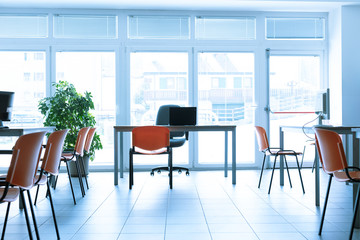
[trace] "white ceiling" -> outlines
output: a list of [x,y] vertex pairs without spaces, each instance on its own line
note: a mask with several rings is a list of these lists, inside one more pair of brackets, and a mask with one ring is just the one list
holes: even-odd
[[360,5],[360,0],[350,0],[346,1],[342,0],[312,0],[308,1],[302,0],[254,0],[0,0],[0,8],[66,8],[99,9],[127,9],[178,10],[205,10],[228,11],[302,11],[309,12],[328,11],[343,5]]

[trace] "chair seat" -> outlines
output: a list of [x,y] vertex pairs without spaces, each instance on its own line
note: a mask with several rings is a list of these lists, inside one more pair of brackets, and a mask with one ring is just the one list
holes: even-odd
[[62,155],[62,160],[69,160],[73,159],[74,155],[73,157],[73,153],[63,152],[65,153],[62,153],[61,157]]
[[144,150],[140,148],[135,148],[135,152],[134,153],[142,154],[151,155],[155,155],[165,153],[167,152],[167,148],[157,149],[159,150],[150,151]]
[[[344,182],[350,181],[350,180],[345,172],[337,172],[333,173],[334,176],[337,181]],[[349,171],[349,175],[354,179],[360,181],[360,171]]]
[[184,138],[174,138],[170,139],[170,147],[180,147],[184,145],[186,141],[186,139]]
[[302,155],[302,152],[298,152],[283,150],[269,150],[271,151],[266,151],[266,155]]
[[42,175],[40,181],[39,179],[40,175],[36,175],[34,178],[34,184],[37,183],[39,185],[45,185],[47,181],[47,177],[46,175]]
[[[3,200],[3,202],[13,202],[18,199],[19,193],[20,193],[19,188],[15,187],[14,188],[10,188],[9,187],[8,192]],[[0,188],[0,195],[1,197],[4,191],[3,187],[1,190]]]

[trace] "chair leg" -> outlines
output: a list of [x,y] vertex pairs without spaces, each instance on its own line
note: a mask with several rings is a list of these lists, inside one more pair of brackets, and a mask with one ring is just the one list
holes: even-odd
[[330,176],[329,178],[327,190],[325,199],[324,204],[324,205],[321,221],[319,229],[319,231],[318,235],[321,235],[323,226],[324,218],[325,218],[325,214],[327,206],[329,194],[332,180],[333,175],[332,177],[332,175],[328,175]]
[[80,169],[80,165],[78,159],[78,158],[74,161],[75,163],[76,169],[78,174],[78,178],[82,194],[82,198],[83,197],[85,196],[85,191],[82,180]]
[[260,187],[261,181],[263,173],[264,166],[266,158],[266,154],[264,154],[264,156],[262,166],[259,180],[258,187],[259,189]]
[[271,178],[269,187],[268,194],[270,194],[272,182],[275,168],[277,156],[276,154],[274,161],[274,165],[273,166]]
[[286,156],[284,156],[284,160],[286,167],[288,175],[290,187],[292,188],[292,184],[289,172],[288,164],[286,158]]
[[52,211],[53,219],[54,223],[57,236],[57,239],[60,239],[60,236],[57,223],[55,213],[52,197],[50,189],[50,185],[48,180],[47,182],[47,189],[49,198]]
[[1,239],[2,240],[4,240],[5,232],[8,219],[8,217],[10,209],[11,202],[8,202],[8,204],[5,217],[3,228]]
[[[40,240],[40,237],[37,224],[35,214],[34,209],[31,198],[30,192],[28,189],[27,192],[30,208],[32,216],[34,226],[36,235],[38,240],[39,238]],[[25,209],[25,204],[24,207]]]
[[72,183],[71,176],[69,169],[68,163],[69,162],[65,161],[68,174],[69,180],[70,185],[73,198],[74,204],[75,205],[76,205],[76,201],[75,197]]
[[304,145],[302,157],[300,167],[301,169],[303,166],[304,157],[305,155],[306,145]]
[[359,199],[360,187],[358,184],[357,186],[358,188],[357,193],[354,209],[354,214],[351,227],[350,231],[349,240],[352,240],[353,233],[355,225],[356,218],[359,206]]
[[304,195],[305,193],[305,191],[303,182],[300,168],[298,160],[297,155],[295,155],[297,166],[298,170],[301,183],[303,191]]
[[[26,222],[28,231],[29,239],[31,240],[33,239],[31,230],[29,217],[26,206],[25,199],[23,192],[25,190],[20,190],[20,197],[23,204],[23,207],[25,215]],[[30,205],[32,204],[31,202]]]
[[169,172],[169,181],[170,189],[174,188],[173,187],[173,170],[172,155],[172,151],[171,148],[169,154],[168,158]]
[[88,181],[87,180],[87,176],[85,171],[85,167],[84,163],[83,158],[80,158],[80,164],[82,168],[82,172],[85,179],[86,184],[87,188],[88,190],[89,188]]
[[129,189],[132,189],[133,181],[133,155],[130,149],[129,154]]
[[35,196],[34,205],[36,206],[38,196],[38,192],[39,192],[40,185],[37,185],[36,195]]

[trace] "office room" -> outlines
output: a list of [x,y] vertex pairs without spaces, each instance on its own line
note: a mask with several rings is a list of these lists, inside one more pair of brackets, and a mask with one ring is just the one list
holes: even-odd
[[[3,239],[166,239],[226,239],[360,239],[360,219],[356,211],[358,171],[346,165],[359,167],[360,114],[356,111],[360,103],[360,70],[358,63],[360,34],[357,30],[360,23],[360,5],[357,0],[272,1],[268,0],[184,1],[80,1],[2,0],[0,4],[0,179],[0,224]],[[339,169],[326,169],[329,159],[341,161]]]

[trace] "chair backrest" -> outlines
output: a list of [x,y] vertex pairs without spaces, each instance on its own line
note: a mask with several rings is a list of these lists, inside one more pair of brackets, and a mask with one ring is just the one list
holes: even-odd
[[23,135],[19,137],[15,144],[9,169],[7,174],[6,181],[12,185],[18,186],[24,189],[30,189],[33,185],[38,163],[40,151],[44,137],[46,133],[45,131],[43,132],[39,132]]
[[269,144],[266,132],[264,128],[260,126],[255,126],[255,129],[257,140],[259,147],[259,151],[264,151],[269,148]]
[[325,172],[330,174],[344,169],[348,167],[342,141],[339,135],[335,132],[319,128],[314,128],[316,140],[316,145],[320,160],[322,164],[323,168]]
[[132,146],[140,148],[144,150],[151,151],[158,150],[164,148],[169,147],[170,143],[170,133],[168,128],[159,126],[145,126],[141,127],[137,127],[132,130]]
[[90,130],[88,131],[85,143],[84,150],[85,152],[89,152],[93,138],[95,134],[96,128],[90,128]]
[[[167,105],[163,105],[159,108],[156,119],[156,125],[169,125],[169,114],[170,110],[169,109],[173,107],[181,107],[178,105],[171,104]],[[170,135],[171,138],[176,137],[183,137],[185,134],[185,132],[171,132]]]
[[52,133],[49,137],[46,145],[46,149],[44,155],[42,163],[41,168],[42,169],[49,173],[53,175],[57,175],[59,170],[59,166],[61,158],[62,150],[63,152],[64,141],[69,130],[65,129],[66,130],[60,130]]
[[90,129],[90,127],[83,127],[85,128],[81,128],[79,131],[75,145],[75,150],[74,148],[75,153],[81,156],[83,156],[84,151],[84,147],[86,139],[87,134]]

